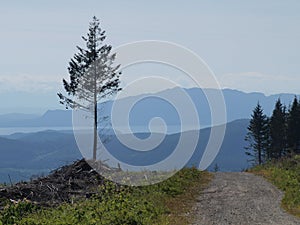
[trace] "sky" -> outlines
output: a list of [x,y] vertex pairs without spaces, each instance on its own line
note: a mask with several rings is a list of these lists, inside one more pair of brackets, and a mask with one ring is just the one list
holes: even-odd
[[[115,47],[136,41],[147,40],[160,40],[172,42],[190,49],[202,58],[214,73],[221,87],[235,89],[247,92],[261,92],[267,95],[278,93],[289,93],[300,94],[300,0],[257,0],[247,1],[229,0],[211,1],[197,0],[181,1],[177,0],[153,1],[134,0],[128,1],[113,1],[91,0],[83,1],[73,0],[57,1],[34,0],[20,1],[1,1],[0,14],[0,99],[1,103],[0,114],[13,112],[34,113],[41,113],[48,109],[64,108],[58,104],[56,93],[62,90],[62,78],[68,78],[67,66],[69,61],[76,52],[76,45],[83,46],[81,36],[87,33],[89,20],[95,15],[100,19],[102,28],[107,31],[107,43]],[[139,77],[143,73],[152,67],[141,66],[133,70],[129,68],[125,71],[121,79],[124,84]],[[184,80],[179,72],[162,68],[157,68],[151,71],[167,73],[166,77],[179,80],[185,88],[193,86]]]

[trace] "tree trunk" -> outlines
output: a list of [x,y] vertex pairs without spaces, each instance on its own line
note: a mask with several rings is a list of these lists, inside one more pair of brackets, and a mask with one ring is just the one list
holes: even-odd
[[93,160],[96,161],[97,155],[97,101],[94,105],[94,123],[93,138]]
[[95,65],[94,72],[94,85],[93,89],[94,94],[93,98],[94,108],[94,122],[93,139],[93,160],[96,161],[97,157],[97,135],[98,137],[97,130],[98,121],[97,116],[97,81],[96,77],[97,73],[97,69]]
[[262,163],[261,149],[259,149],[258,152],[258,162],[260,166]]
[[258,162],[260,166],[262,163],[262,146],[260,138],[258,141]]

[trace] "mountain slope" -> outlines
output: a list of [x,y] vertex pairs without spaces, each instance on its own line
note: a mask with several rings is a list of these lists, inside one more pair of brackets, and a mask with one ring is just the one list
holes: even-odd
[[[129,122],[134,132],[146,131],[149,121],[154,117],[161,117],[165,122],[169,129],[169,133],[179,132],[180,116],[174,106],[163,99],[157,97],[155,96],[160,96],[166,99],[174,98],[176,95],[176,100],[181,103],[185,99],[177,94],[178,88],[174,88],[163,91],[138,101],[137,100],[147,95],[134,96],[125,98],[118,100],[118,104],[126,106],[133,101],[137,101],[131,110],[129,117]],[[240,91],[228,89],[222,90],[225,101],[227,113],[227,121],[233,121],[238,119],[249,118],[252,111],[258,101],[260,102],[263,107],[266,114],[270,114],[274,107],[275,102],[279,97],[288,106],[294,97],[294,94],[281,94],[266,96],[261,93],[245,93]],[[38,118],[33,115],[20,115],[20,118],[16,115],[13,116],[5,115],[0,116],[0,127],[72,127],[72,110],[50,110]],[[213,89],[208,89],[190,88],[192,89],[184,89],[195,105],[195,107],[199,116],[200,123],[202,128],[211,126],[211,113],[205,93],[214,96],[217,91]],[[101,116],[110,116],[113,103],[111,100],[102,105]],[[187,116],[186,125],[191,129],[195,128],[195,121]],[[127,125],[127,121],[124,121],[124,124],[118,123],[120,127]],[[138,129],[137,127],[142,127],[142,129]],[[190,112],[186,111],[187,115]],[[7,117],[11,118],[8,121]]]
[[[0,152],[4,157],[0,157],[0,182],[8,182],[8,174],[10,174],[14,181],[24,179],[28,179],[31,175],[50,172],[49,171],[70,162],[82,158],[81,154],[78,149],[74,136],[71,132],[47,131],[25,134],[18,134],[10,135],[5,138],[0,138]],[[225,138],[218,155],[209,168],[212,171],[216,163],[222,171],[238,171],[248,167],[247,157],[244,152],[245,143],[244,138],[249,120],[238,120],[232,122],[227,125],[227,129],[225,134]],[[122,144],[115,136],[110,135],[108,140],[105,144],[112,154],[116,156],[124,162],[137,165],[146,165],[160,161],[169,156],[175,148],[180,137],[180,133],[167,135],[161,144],[156,148],[146,153],[144,153],[130,149]],[[208,140],[210,132],[210,128],[200,130],[200,138],[194,154],[187,164],[188,166],[199,165],[200,160]],[[140,138],[145,138],[149,136],[149,133],[138,133],[134,134]]]

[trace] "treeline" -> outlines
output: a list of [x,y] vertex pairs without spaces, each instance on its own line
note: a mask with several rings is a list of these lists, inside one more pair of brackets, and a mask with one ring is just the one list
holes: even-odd
[[288,108],[283,104],[279,98],[277,101],[275,107],[270,117],[264,114],[262,106],[258,103],[253,111],[245,140],[250,144],[246,147],[245,147],[247,155],[251,156],[251,159],[255,165],[260,164],[273,159],[280,159],[281,157],[288,156],[295,154],[300,154],[300,100],[295,96],[292,104]]

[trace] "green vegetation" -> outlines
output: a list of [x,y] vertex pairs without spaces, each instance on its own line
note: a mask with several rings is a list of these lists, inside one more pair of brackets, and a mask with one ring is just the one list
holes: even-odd
[[210,180],[210,175],[206,172],[197,171],[199,170],[193,168],[182,170],[172,177],[165,181],[155,185],[138,187],[118,186],[107,180],[104,185],[99,187],[99,193],[90,199],[78,201],[71,204],[63,204],[54,208],[44,208],[36,206],[32,203],[25,200],[18,203],[14,203],[8,202],[4,209],[0,213],[0,225],[5,224],[33,225],[42,224],[47,224],[51,225],[60,224],[121,224],[170,224],[174,225],[178,224],[182,225],[188,223],[188,218],[184,214],[190,209],[190,205],[195,201],[195,195],[198,195],[200,191]]
[[268,148],[269,141],[268,134],[268,120],[267,116],[263,113],[263,110],[260,104],[258,103],[252,113],[250,123],[248,127],[248,132],[245,138],[246,142],[247,140],[249,144],[249,146],[245,147],[246,151],[246,154],[252,157],[252,160],[255,165],[259,163],[259,165],[263,163],[264,159],[267,155],[266,153]]
[[269,161],[269,160],[280,159],[280,158],[295,154],[300,154],[300,100],[295,96],[292,104],[287,111],[286,106],[281,103],[280,99],[277,100],[273,111],[271,117],[266,116],[263,112],[262,106],[258,103],[253,111],[245,140],[248,141],[249,145],[245,147],[247,155],[251,156],[254,165],[259,165]]
[[282,207],[291,213],[299,217],[300,217],[300,134],[300,100],[295,96],[292,105],[288,108],[281,103],[280,99],[277,100],[272,114],[270,118],[265,115],[259,103],[253,111],[251,120],[248,129],[248,133],[245,139],[247,140],[249,144],[246,148],[247,152],[245,153],[251,156],[254,162],[254,167],[249,171],[257,174],[262,175],[285,193],[282,203]]
[[285,193],[284,197],[282,201],[282,207],[294,215],[300,217],[300,155],[296,155],[290,158],[283,158],[279,160],[271,162],[265,163],[267,164],[257,166],[251,169],[250,171],[256,174],[262,175]]

